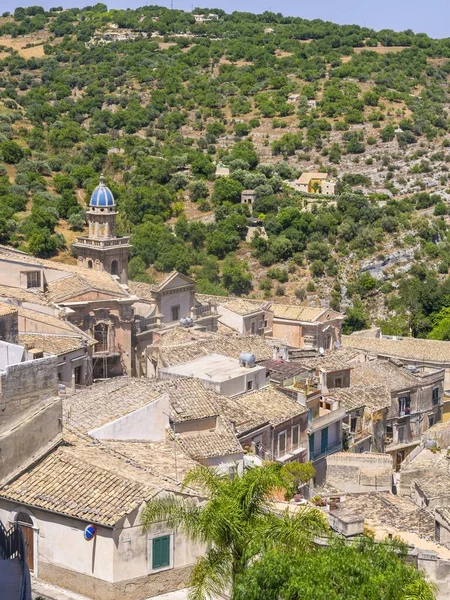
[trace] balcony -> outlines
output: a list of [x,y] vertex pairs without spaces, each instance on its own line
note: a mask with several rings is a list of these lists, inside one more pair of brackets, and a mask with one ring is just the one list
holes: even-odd
[[316,450],[310,451],[310,460],[312,461],[317,460],[331,454],[342,451],[343,446],[342,445],[342,440],[337,441],[332,444],[327,445],[325,448],[321,448]]
[[211,304],[207,304],[209,305],[194,306],[191,310],[191,315],[194,320],[200,318],[204,317],[209,316],[216,313],[216,306]]

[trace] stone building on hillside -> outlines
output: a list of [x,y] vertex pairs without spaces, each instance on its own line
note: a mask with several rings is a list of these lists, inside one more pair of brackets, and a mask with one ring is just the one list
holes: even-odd
[[121,237],[116,237],[116,224],[117,212],[114,197],[110,189],[106,185],[102,175],[99,184],[92,193],[87,214],[89,233],[87,237],[79,236],[73,247],[78,256],[78,263],[80,267],[96,270],[104,270],[112,275],[117,276],[122,284],[126,284],[128,279],[128,260],[130,248],[129,236]]
[[336,192],[336,181],[329,177],[328,173],[312,172],[304,172],[295,183],[298,190],[307,193],[314,194],[316,193],[326,195],[334,195]]
[[342,323],[344,315],[330,309],[314,308],[297,305],[288,305],[273,303],[270,308],[273,314],[272,330],[271,335],[293,347],[302,349],[333,350],[340,346],[341,340]]

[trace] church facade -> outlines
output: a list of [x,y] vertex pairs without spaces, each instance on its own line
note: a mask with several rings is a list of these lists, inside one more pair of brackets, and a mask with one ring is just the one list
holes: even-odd
[[78,259],[78,265],[84,268],[105,271],[119,278],[120,284],[128,284],[128,262],[131,245],[129,236],[117,237],[116,232],[116,224],[117,214],[114,196],[111,191],[105,184],[105,178],[101,175],[99,184],[95,189],[92,194],[87,215],[89,230],[88,236],[79,236],[74,246]]

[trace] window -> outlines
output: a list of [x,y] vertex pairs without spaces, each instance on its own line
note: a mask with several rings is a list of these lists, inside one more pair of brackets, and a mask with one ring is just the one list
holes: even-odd
[[428,426],[431,427],[434,425],[434,415],[432,416],[433,415],[428,415]]
[[41,283],[41,275],[40,271],[35,271],[31,272],[27,272],[26,274],[27,278],[27,288],[36,288],[40,287]]
[[300,425],[294,425],[292,428],[292,449],[296,449],[299,447],[300,439]]
[[253,389],[253,380],[249,380],[248,382],[247,380],[247,391],[249,391]]
[[170,535],[166,535],[152,539],[152,569],[157,569],[170,566]]
[[433,406],[435,406],[439,404],[439,389],[437,386],[435,389],[434,387],[432,394],[432,398]]
[[278,457],[283,456],[286,452],[286,431],[284,431],[278,434]]
[[357,426],[357,417],[351,417],[350,422],[350,430],[353,434],[356,430]]
[[410,398],[408,395],[407,397],[403,397],[399,398],[399,416],[403,416],[411,414],[410,413]]
[[171,321],[177,321],[179,320],[179,316],[180,306],[178,305],[176,306],[172,306],[171,309]]
[[335,379],[334,386],[336,388],[341,388],[342,386],[342,378],[340,377]]
[[87,265],[89,269],[92,269],[93,267],[93,262],[92,260],[88,260]]
[[399,443],[403,443],[405,440],[405,427],[403,426],[399,426],[398,428],[397,426],[398,442]]
[[256,325],[255,321],[252,321],[251,324],[251,333],[254,334],[255,334],[256,329]]

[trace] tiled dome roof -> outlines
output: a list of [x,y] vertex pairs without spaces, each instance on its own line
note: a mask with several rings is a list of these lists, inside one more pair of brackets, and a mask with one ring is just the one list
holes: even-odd
[[111,207],[115,206],[115,202],[114,197],[110,189],[105,185],[105,181],[103,175],[102,175],[98,186],[94,190],[91,197],[90,204],[91,207]]

